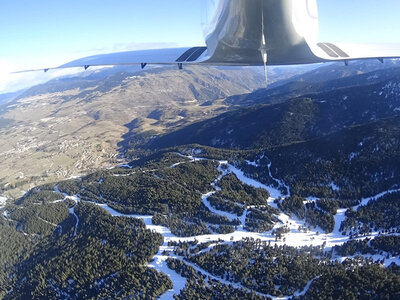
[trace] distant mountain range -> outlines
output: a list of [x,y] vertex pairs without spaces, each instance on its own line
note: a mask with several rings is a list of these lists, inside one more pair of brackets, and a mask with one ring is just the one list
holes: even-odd
[[341,63],[331,63],[327,65],[322,65],[318,68],[292,77],[286,80],[281,80],[273,84],[267,89],[261,89],[253,93],[241,95],[235,95],[226,99],[230,104],[245,105],[252,105],[258,103],[278,103],[293,98],[310,93],[317,93],[334,90],[340,88],[362,85],[377,83],[393,77],[399,72],[400,60],[386,60],[383,64],[376,60],[368,60],[366,61],[358,61],[352,62],[347,66]]
[[[304,88],[305,94],[285,101],[281,100],[286,97],[292,83],[264,92],[259,91],[246,95],[246,104],[249,108],[242,108],[224,113],[214,118],[199,122],[168,134],[151,139],[146,147],[157,148],[163,148],[179,145],[196,143],[215,147],[243,149],[272,147],[315,138],[330,134],[354,125],[364,124],[400,114],[400,68],[390,68],[365,74],[352,76],[315,84],[313,80],[309,85],[315,85],[310,93],[311,89]],[[251,102],[260,103],[274,103],[277,98],[284,102],[277,104],[263,104],[249,106]],[[226,101],[230,103],[234,103],[231,96]],[[243,103],[239,101],[235,103]]]

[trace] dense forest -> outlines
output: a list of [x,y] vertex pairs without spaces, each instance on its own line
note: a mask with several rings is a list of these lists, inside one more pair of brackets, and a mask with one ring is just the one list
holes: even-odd
[[[169,227],[173,234],[183,237],[214,233],[232,233],[240,223],[239,219],[230,220],[226,217],[212,212],[202,201],[202,194],[215,190],[208,198],[210,204],[214,209],[234,213],[240,218],[248,208],[246,215],[246,230],[269,231],[277,221],[274,215],[279,214],[278,210],[268,205],[267,200],[270,195],[265,189],[255,188],[240,181],[235,175],[224,170],[217,160],[211,159],[202,159],[193,161],[172,150],[169,152],[162,152],[149,156],[148,160],[142,159],[132,162],[130,168],[118,168],[95,173],[84,177],[80,180],[69,180],[58,183],[56,189],[71,196],[76,195],[82,200],[106,204],[117,211],[127,214],[148,214],[153,215],[153,224]],[[214,181],[220,176],[218,182]]]
[[[6,217],[1,220],[1,234],[6,238],[2,240],[1,249],[2,261],[1,294],[4,299],[59,299],[67,296],[73,299],[83,299],[104,298],[123,299],[129,296],[138,295],[142,298],[154,298],[173,286],[168,277],[146,266],[163,241],[163,237],[146,229],[142,220],[132,218],[112,217],[103,209],[93,204],[83,202],[59,201],[63,196],[53,191],[45,190],[33,190],[14,207],[10,207]],[[76,219],[68,211],[73,208]]]
[[352,256],[358,254],[379,254],[388,257],[396,257],[400,256],[400,236],[390,235],[380,235],[373,239],[367,238],[360,240],[351,240],[339,246],[335,246],[334,249],[337,254],[341,256]]
[[375,121],[362,125],[349,127],[331,135],[311,140],[299,142],[271,149],[260,150],[257,154],[248,156],[250,161],[257,161],[257,166],[247,164],[243,159],[239,164],[241,169],[253,177],[263,182],[279,187],[278,183],[271,176],[271,172],[274,178],[279,178],[290,187],[290,193],[302,197],[314,196],[320,198],[337,199],[340,207],[348,207],[356,205],[358,200],[364,197],[370,197],[397,187],[400,177],[400,155],[399,151],[400,123],[400,117],[396,117]]
[[[169,268],[187,278],[187,285],[175,299],[262,299],[267,295],[311,299],[317,296],[322,299],[350,299],[369,296],[390,299],[399,294],[400,270],[394,265],[387,268],[357,255],[379,255],[383,258],[399,258],[399,192],[388,193],[359,206],[362,195],[383,191],[396,175],[395,169],[382,185],[377,183],[366,190],[351,190],[351,186],[361,184],[383,159],[390,159],[395,152],[370,164],[364,164],[363,174],[355,175],[365,158],[361,154],[344,163],[341,169],[337,167],[334,154],[326,151],[327,158],[311,160],[304,166],[302,158],[292,157],[294,149],[306,157],[322,140],[310,145],[303,143],[283,147],[279,156],[276,149],[243,151],[196,146],[185,146],[159,152],[132,162],[124,167],[98,171],[83,177],[36,187],[2,210],[0,220],[1,296],[7,299],[40,298],[57,299],[69,296],[74,299],[111,298],[126,298],[153,299],[172,287],[172,282],[167,276],[147,266],[164,241],[160,234],[147,230],[142,220],[124,217],[112,217],[98,205],[103,204],[121,213],[151,215],[153,224],[165,226],[177,237],[188,237],[209,234],[232,234],[238,229],[250,232],[269,233],[279,242],[285,241],[284,236],[291,229],[279,221],[279,214],[283,213],[301,220],[307,228],[318,227],[327,233],[333,232],[338,208],[347,208],[340,230],[351,239],[329,251],[320,247],[293,248],[249,239],[226,243],[216,241],[205,244],[192,244],[178,243],[168,261]],[[271,185],[280,190],[283,196],[274,200],[274,206],[268,205],[270,194],[266,189],[253,187],[243,182],[229,170],[229,164],[243,169],[246,175]],[[336,179],[345,171],[351,180],[343,182]],[[333,259],[342,256],[356,257],[339,263]],[[215,276],[211,278],[198,271],[196,267]],[[300,293],[308,284],[310,289],[304,295]],[[188,155],[196,155],[203,159],[194,159]],[[229,158],[228,164],[218,161]],[[283,167],[275,169],[276,161]],[[314,181],[314,176],[320,176],[320,181]],[[374,232],[379,234],[374,238],[369,236]],[[313,173],[324,172],[324,177]],[[396,190],[397,185],[391,185],[390,189]],[[289,159],[296,159],[296,164],[291,163]],[[388,145],[384,151],[392,149]],[[228,218],[225,212],[233,216]]]
[[400,192],[396,192],[394,193],[389,193],[379,198],[369,202],[367,205],[360,206],[357,210],[349,209],[346,213],[346,220],[342,224],[341,229],[347,232],[351,235],[360,235],[374,231],[378,231],[387,232],[391,231],[400,233]]
[[[304,299],[368,299],[372,298],[385,299],[396,299],[400,294],[400,269],[394,265],[386,269],[379,264],[362,258],[346,260],[342,263],[330,261],[330,252],[324,252],[321,247],[312,247],[296,248],[285,246],[273,246],[266,242],[250,239],[246,239],[238,242],[218,244],[208,251],[199,253],[198,249],[202,245],[194,246],[179,245],[175,253],[183,258],[184,262],[174,260],[174,269],[185,270],[180,272],[190,272],[190,266],[185,266],[184,261],[191,262],[212,274],[216,277],[261,293],[279,297],[286,295]],[[207,283],[196,281],[199,286],[194,291],[202,291],[201,282],[206,289]],[[307,284],[311,285],[303,296],[300,292]]]
[[206,299],[210,300],[215,299],[232,299],[239,300],[243,299],[250,300],[254,300],[269,299],[256,293],[242,288],[236,288],[231,285],[227,285],[215,280],[208,278],[204,275],[196,271],[193,267],[189,266],[180,260],[178,259],[168,258],[167,262],[169,268],[175,271],[187,279],[187,283],[184,289],[180,293],[179,295],[174,295],[175,300],[191,299],[195,299],[199,300]]

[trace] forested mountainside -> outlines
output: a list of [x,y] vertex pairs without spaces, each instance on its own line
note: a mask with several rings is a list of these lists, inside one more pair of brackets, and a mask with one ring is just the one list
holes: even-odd
[[175,132],[151,139],[146,146],[159,149],[172,146],[196,143],[215,147],[244,149],[271,147],[312,139],[336,132],[347,127],[371,122],[400,114],[400,94],[399,79],[396,77],[389,80],[370,85],[350,87],[327,92],[309,95],[289,100],[281,104],[253,106],[228,112],[211,119],[195,123]]
[[[323,88],[288,98],[283,93],[277,104],[269,104],[272,96],[266,97],[264,103],[238,108],[207,119],[164,134],[144,130],[144,136],[135,134],[135,120],[130,125],[130,135],[124,146],[135,146],[126,153],[135,158],[129,162],[75,177],[34,186],[13,202],[0,197],[0,298],[9,299],[336,299],[398,299],[400,295],[400,88],[397,69],[376,70],[393,75],[364,81],[365,73],[357,76],[351,70],[340,86],[331,89]],[[163,120],[165,112],[152,109],[147,116],[157,122]],[[331,75],[326,75],[325,86],[333,83]]]
[[318,68],[297,75],[285,80],[281,80],[271,84],[268,89],[261,89],[254,92],[241,95],[234,95],[228,98],[226,102],[232,105],[251,105],[264,103],[273,104],[280,103],[285,101],[302,95],[326,92],[342,88],[368,85],[378,83],[392,78],[399,75],[399,60],[386,60],[383,64],[375,60],[368,60],[366,61],[355,61],[347,66],[342,63],[338,63],[324,64]]
[[[354,192],[353,197],[341,198],[341,187],[332,182],[321,182],[317,185],[326,194],[305,194],[307,190],[298,189],[299,185],[277,179],[272,153],[266,151],[259,157],[252,151],[237,151],[187,146],[157,153],[126,166],[97,172],[84,177],[38,187],[32,190],[14,204],[2,209],[2,277],[5,299],[17,298],[21,295],[47,298],[68,297],[76,298],[107,297],[123,298],[142,292],[138,298],[151,298],[161,294],[173,286],[177,275],[169,280],[155,271],[175,270],[182,278],[186,278],[186,287],[179,297],[242,297],[249,299],[279,296],[312,297],[317,293],[328,298],[334,295],[331,291],[341,287],[337,293],[343,298],[366,291],[365,281],[377,282],[367,293],[391,296],[399,292],[400,272],[395,263],[398,259],[400,225],[398,217],[400,189],[386,190],[384,186],[376,186],[380,193],[364,199]],[[264,272],[269,264],[276,266],[272,278]],[[341,256],[360,256],[341,261]],[[265,179],[261,170],[266,168],[269,174]],[[379,267],[382,263],[390,267],[386,269]],[[224,259],[235,263],[224,264]],[[153,263],[150,258],[156,254]]]

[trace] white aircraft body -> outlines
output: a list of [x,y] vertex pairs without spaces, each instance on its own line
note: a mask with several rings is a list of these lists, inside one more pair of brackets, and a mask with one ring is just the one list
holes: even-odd
[[[376,58],[381,61],[385,58],[393,58],[400,57],[400,45],[366,44],[317,43],[318,29],[318,12],[316,0],[220,0],[216,3],[214,16],[209,24],[205,41],[206,46],[182,48],[171,48],[151,50],[130,51],[90,56],[69,62],[53,69],[77,67],[82,67],[114,65],[129,65],[140,64],[143,68],[148,64],[177,64],[180,68],[188,64],[240,66],[279,65],[304,64],[334,61],[343,61],[347,64],[349,60],[359,59]],[[49,68],[44,71],[54,68]]]

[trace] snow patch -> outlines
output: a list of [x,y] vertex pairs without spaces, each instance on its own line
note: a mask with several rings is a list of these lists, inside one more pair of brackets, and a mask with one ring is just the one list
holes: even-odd
[[224,216],[226,217],[231,221],[238,218],[239,217],[235,214],[234,214],[216,209],[211,205],[208,199],[208,198],[214,194],[216,193],[214,192],[208,192],[210,193],[203,194],[202,197],[202,201],[205,206],[213,213],[217,214],[218,215]]
[[4,207],[6,205],[7,199],[6,197],[0,196],[0,209]]
[[163,245],[153,259],[153,260],[148,266],[156,269],[157,271],[162,272],[168,276],[173,284],[173,288],[167,291],[158,298],[160,300],[167,300],[174,299],[173,295],[178,294],[184,289],[186,285],[187,279],[168,267],[166,261],[169,256],[166,256],[161,254],[165,246]]
[[357,209],[361,206],[366,206],[371,201],[376,200],[388,194],[393,193],[400,192],[400,189],[394,189],[387,191],[383,192],[371,197],[366,198],[362,198],[359,205],[353,207],[354,210],[359,210]]
[[351,152],[348,157],[349,161],[351,161],[359,155],[359,153],[353,152]]
[[296,292],[295,291],[294,296],[298,297],[300,296],[304,296],[308,291],[310,287],[314,280],[318,279],[319,278],[321,277],[319,276],[318,276],[314,278],[309,281],[303,290],[304,291]]
[[340,191],[339,185],[338,187],[333,181],[328,185],[333,191]]
[[128,169],[133,169],[133,166],[131,166],[128,164],[122,164],[117,167]]
[[395,97],[400,95],[400,82],[389,81],[386,85],[382,87],[381,92],[379,92],[380,97],[381,96],[384,96],[385,98],[386,99],[392,96],[392,97],[394,96]]
[[230,172],[234,173],[239,180],[248,185],[252,186],[256,188],[261,188],[267,190],[272,198],[276,198],[283,197],[281,191],[273,187],[269,186],[266,185],[246,176],[243,171],[237,168],[232,165],[228,164],[228,168]]
[[77,229],[79,224],[79,219],[75,212],[74,211],[74,207],[70,208],[69,209],[70,214],[74,215],[76,220],[76,223],[74,228],[73,237],[75,237],[77,233]]
[[246,163],[249,165],[251,165],[257,167],[259,166],[259,164],[255,162],[257,161],[252,161],[246,160]]

